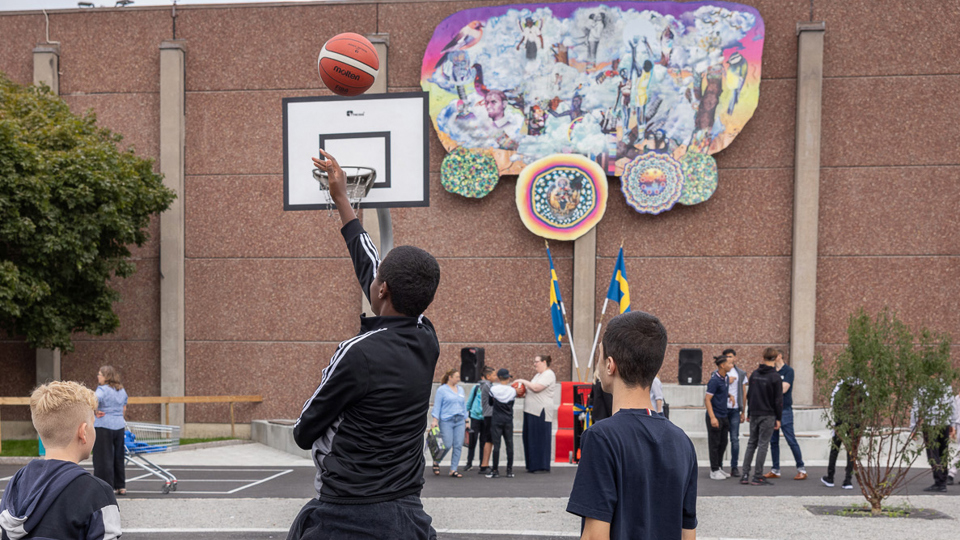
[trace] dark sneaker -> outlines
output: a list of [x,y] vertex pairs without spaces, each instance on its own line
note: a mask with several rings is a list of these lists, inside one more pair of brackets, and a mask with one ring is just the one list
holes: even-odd
[[486,474],[487,479],[488,478],[499,478],[500,476],[499,471],[495,469]]
[[480,467],[478,474],[483,475],[485,475],[490,472],[490,467]]
[[842,485],[842,489],[851,490],[853,489],[853,487],[851,479],[847,478],[845,478]]
[[748,474],[744,474],[741,478],[740,480],[740,484],[745,485],[749,485],[750,483],[749,475]]
[[463,470],[463,472],[468,472],[472,470],[473,469],[472,465],[470,465],[468,464]]
[[934,484],[934,485],[928,487],[923,490],[925,492],[946,492],[947,490],[946,486],[944,485],[942,486]]
[[774,484],[763,477],[755,477],[750,481],[750,485],[757,486],[773,486]]
[[740,471],[738,467],[733,467],[731,470],[731,476],[736,478],[741,476]]
[[835,486],[834,479],[833,477],[827,476],[822,476],[821,478],[821,482],[826,486],[831,488]]
[[506,473],[506,478],[514,478],[515,476],[513,472],[513,471],[508,469]]

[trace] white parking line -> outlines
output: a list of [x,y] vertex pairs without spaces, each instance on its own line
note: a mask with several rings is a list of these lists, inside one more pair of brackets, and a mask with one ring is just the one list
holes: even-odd
[[290,530],[287,528],[128,528],[124,528],[122,532],[132,534],[182,533],[285,533]]
[[[184,479],[178,478],[177,480],[178,484],[201,482],[224,482],[222,483],[231,482],[258,482],[262,481],[258,479]],[[154,477],[152,478],[126,480],[128,484],[134,481],[151,482],[158,480]]]
[[254,486],[268,481],[279,477],[289,473],[293,472],[293,469],[287,469],[269,477],[235,489],[226,493],[228,494],[232,494]]
[[497,535],[514,537],[519,536],[543,536],[564,537],[579,538],[581,535],[577,533],[573,533],[569,531],[537,531],[523,530],[519,531],[515,530],[481,530],[459,529],[436,529],[436,533],[451,534],[490,535]]

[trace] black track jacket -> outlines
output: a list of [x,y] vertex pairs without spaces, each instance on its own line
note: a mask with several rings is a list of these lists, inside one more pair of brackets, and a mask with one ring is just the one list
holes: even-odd
[[[361,317],[361,329],[358,335],[341,343],[322,374],[320,385],[305,404],[294,429],[294,438],[299,447],[310,450],[317,469],[315,484],[319,500],[342,504],[365,504],[388,501],[420,492],[422,488],[424,463],[424,436],[434,373],[439,355],[439,343],[432,323],[422,315],[418,317]],[[357,219],[345,224],[341,231],[347,245],[363,292],[367,296],[380,262],[377,250]]]

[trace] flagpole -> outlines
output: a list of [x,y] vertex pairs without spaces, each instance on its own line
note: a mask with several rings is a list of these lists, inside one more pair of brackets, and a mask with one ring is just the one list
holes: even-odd
[[592,365],[592,361],[594,357],[599,338],[600,332],[602,326],[602,322],[609,299],[605,297],[600,319],[599,321],[596,332],[587,366],[588,374],[589,376],[589,370]]
[[[605,297],[601,313],[600,320],[599,319],[595,338],[591,350],[590,357],[588,358],[587,371],[588,371],[587,375],[589,376],[589,370],[592,365],[592,361],[595,355],[596,349],[603,320],[609,299],[609,297]],[[621,239],[620,250],[623,250],[624,239]]]
[[[579,365],[571,333],[567,319],[565,306],[561,296],[559,302],[566,332],[577,376],[578,381],[583,381],[581,373],[580,375]],[[545,238],[544,242],[549,256],[549,243]]]

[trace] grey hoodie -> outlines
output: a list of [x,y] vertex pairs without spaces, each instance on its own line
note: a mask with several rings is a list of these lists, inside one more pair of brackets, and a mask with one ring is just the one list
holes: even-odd
[[60,540],[109,540],[121,537],[119,509],[112,488],[101,480],[94,477],[75,463],[58,460],[35,460],[17,472],[7,486],[0,504],[0,537],[4,540],[15,540],[35,538],[50,538]]

